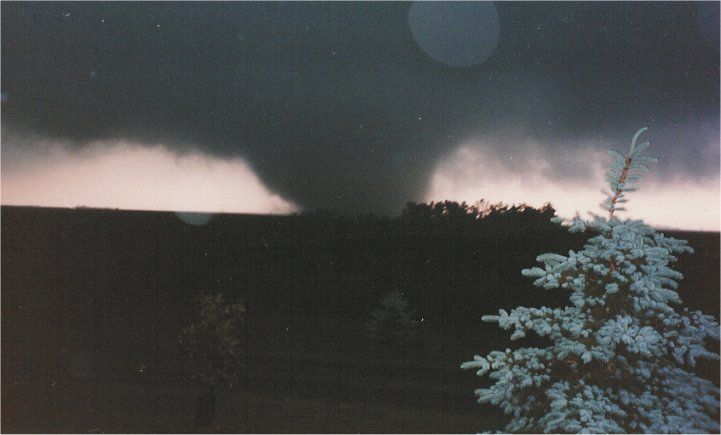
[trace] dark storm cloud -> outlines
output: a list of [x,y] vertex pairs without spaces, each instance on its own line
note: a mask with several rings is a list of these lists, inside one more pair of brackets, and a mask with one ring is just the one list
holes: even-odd
[[718,3],[496,3],[501,32],[495,52],[483,64],[459,69],[434,61],[416,44],[408,24],[409,3],[112,3],[2,3],[2,107],[3,127],[15,134],[34,134],[81,145],[95,140],[116,139],[165,144],[179,150],[194,148],[218,156],[244,157],[269,187],[306,208],[328,208],[343,212],[396,212],[406,201],[419,199],[437,162],[469,138],[493,135],[511,143],[516,137],[531,138],[558,163],[575,144],[597,138],[624,146],[635,129],[647,125],[663,172],[699,178],[719,173],[719,44],[709,37],[709,12],[718,36]]

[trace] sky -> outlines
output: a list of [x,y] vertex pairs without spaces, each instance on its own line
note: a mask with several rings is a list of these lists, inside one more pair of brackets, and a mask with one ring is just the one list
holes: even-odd
[[398,215],[407,201],[445,200],[524,202],[537,206],[549,201],[565,216],[599,210],[607,148],[626,150],[636,129],[648,126],[649,153],[659,158],[639,191],[631,196],[627,215],[666,228],[719,230],[719,2],[498,2],[494,3],[308,2],[283,3],[231,2],[2,2],[1,37],[2,203],[66,207],[83,206],[184,211],[278,213],[323,209],[343,214],[366,213]]

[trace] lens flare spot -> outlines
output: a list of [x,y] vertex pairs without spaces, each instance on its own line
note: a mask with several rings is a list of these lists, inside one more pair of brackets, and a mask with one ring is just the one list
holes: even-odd
[[485,62],[494,52],[499,39],[500,27],[497,11],[492,2],[413,2],[408,14],[408,21],[413,37],[420,48],[433,59],[450,66],[465,67],[476,65]]

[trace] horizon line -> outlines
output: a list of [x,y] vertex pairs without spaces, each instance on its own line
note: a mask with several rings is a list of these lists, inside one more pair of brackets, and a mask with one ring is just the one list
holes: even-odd
[[[0,203],[0,208],[10,207],[17,208],[31,208],[73,211],[82,210],[110,211],[129,212],[162,213],[188,214],[207,215],[265,216],[272,217],[300,217],[306,214],[325,210],[315,210],[286,213],[268,213],[246,212],[220,211],[204,211],[170,210],[137,209],[87,206],[61,207],[54,206],[13,204],[4,204]],[[697,229],[688,229],[648,225],[656,230],[661,231],[721,234],[721,230]],[[401,214],[396,216],[382,215],[377,215],[373,213],[337,214],[330,210],[337,217],[342,218],[346,217],[373,216],[379,218],[398,218],[402,216]],[[503,204],[506,205],[516,205],[514,204]],[[529,206],[533,208],[537,207]]]

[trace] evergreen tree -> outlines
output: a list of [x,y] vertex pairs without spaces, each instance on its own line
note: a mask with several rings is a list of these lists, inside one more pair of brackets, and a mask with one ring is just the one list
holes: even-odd
[[642,155],[649,142],[635,143],[645,128],[635,133],[628,154],[608,151],[616,161],[605,177],[611,190],[602,205],[608,217],[595,216],[586,222],[577,216],[569,222],[571,232],[590,230],[595,234],[579,252],[569,251],[569,255],[543,254],[536,259],[544,265],[521,271],[524,275],[535,279],[534,285],[547,289],[563,288],[569,290],[571,306],[559,309],[518,307],[508,312],[500,310],[498,315],[484,316],[483,321],[496,322],[501,328],[514,330],[511,339],[518,339],[531,332],[550,339],[552,344],[545,348],[524,347],[516,350],[494,351],[485,357],[478,356],[461,367],[477,369],[479,377],[488,373],[494,385],[476,390],[478,400],[499,406],[512,417],[505,430],[509,432],[640,432],[663,433],[719,432],[719,390],[710,382],[697,376],[692,370],[699,358],[719,359],[719,355],[707,349],[709,339],[719,341],[719,324],[710,316],[678,308],[682,300],[676,290],[682,275],[670,267],[679,253],[692,252],[685,242],[664,236],[640,221],[619,219],[616,215],[628,192],[633,191],[654,158]]
[[232,387],[238,380],[242,366],[240,362],[241,350],[243,314],[245,310],[243,303],[233,303],[226,301],[222,294],[209,294],[203,293],[200,297],[200,309],[196,320],[182,331],[179,340],[182,352],[191,361],[193,370],[192,379],[202,384],[212,388],[224,386]]
[[234,303],[227,301],[222,294],[213,294],[201,293],[199,309],[195,321],[182,330],[179,339],[181,351],[189,363],[192,371],[191,378],[200,390],[196,403],[194,422],[195,426],[210,426],[215,420],[216,394],[223,390],[231,389],[241,378],[243,366],[241,359],[242,355],[242,326],[245,307],[243,303]]

